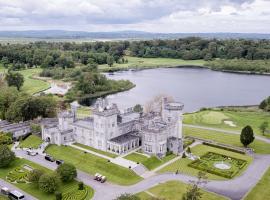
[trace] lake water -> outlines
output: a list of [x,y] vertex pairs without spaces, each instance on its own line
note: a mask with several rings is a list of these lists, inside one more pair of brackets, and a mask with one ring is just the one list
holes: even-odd
[[166,94],[173,97],[176,101],[180,101],[185,104],[184,112],[190,112],[195,111],[203,107],[227,106],[232,105],[251,105],[258,104],[266,97],[270,95],[270,76],[248,75],[212,71],[208,69],[184,68],[161,68],[157,69],[152,69],[137,71],[128,71],[116,72],[112,74],[105,74],[109,78],[118,80],[121,79],[127,79],[136,84],[136,87],[128,91],[108,96],[110,102],[117,103],[121,109],[133,106],[136,104],[141,104],[143,105],[153,97],[160,94]]

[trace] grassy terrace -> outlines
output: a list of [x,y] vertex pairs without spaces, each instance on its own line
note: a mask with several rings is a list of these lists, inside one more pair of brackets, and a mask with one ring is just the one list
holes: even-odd
[[114,158],[118,157],[116,156],[118,155],[114,154],[100,150],[99,150],[95,148],[93,148],[89,146],[84,145],[79,143],[75,143],[74,145],[81,147],[85,149],[87,149],[93,151],[97,153],[102,154],[109,157]]
[[176,157],[176,156],[172,154],[167,156],[162,159],[161,160],[154,156],[149,158],[150,157],[145,156],[141,154],[133,153],[130,154],[124,157],[125,158],[132,161],[138,162],[143,164],[147,169],[152,170],[167,162],[172,159]]
[[[239,171],[236,175],[237,176],[241,174],[246,168],[252,160],[252,158],[246,155],[241,154],[228,151],[225,150],[204,145],[197,145],[191,149],[191,151],[194,155],[201,156],[209,152],[212,152],[239,159],[245,160],[247,161],[247,165]],[[196,169],[188,166],[188,165],[193,161],[187,158],[182,158],[167,166],[163,168],[159,171],[161,173],[170,172],[174,173],[178,170],[179,173],[183,173],[195,176],[198,174],[199,170]],[[220,176],[208,173],[207,174],[207,175],[209,179],[219,180],[223,180],[226,179]]]
[[[41,69],[39,68],[31,68],[33,69],[29,69],[18,71],[20,73],[24,76],[24,84],[22,88],[22,91],[24,91],[30,94],[33,94],[44,90],[50,87],[49,83],[46,82],[41,80],[33,79],[32,76],[33,76],[40,73],[41,71]],[[6,72],[7,70],[3,68],[2,64],[0,62],[0,73],[2,72]]]
[[20,143],[19,147],[24,148],[35,148],[35,149],[39,147],[40,144],[42,144],[42,139],[39,137],[35,135],[30,135],[30,136],[26,138],[26,139],[21,142]]
[[270,185],[270,168],[269,168],[262,178],[257,184],[248,194],[244,199],[245,200],[264,200],[269,199],[270,195],[270,189],[269,191]]
[[147,68],[169,67],[188,66],[199,66],[203,67],[205,63],[205,61],[201,60],[184,60],[180,59],[162,58],[143,58],[126,56],[125,58],[128,59],[128,63],[123,64],[113,63],[115,64],[111,67],[110,68],[107,64],[101,65],[99,65],[99,69],[102,71],[106,71],[113,70],[117,71],[118,70],[124,70],[136,68],[140,69]]
[[[183,127],[184,135],[187,136],[192,136],[204,139],[211,140],[221,143],[223,143],[239,147],[243,147],[243,146],[240,141],[240,135],[232,134],[225,133],[221,132],[207,130],[196,128]],[[262,154],[270,154],[270,144],[267,143],[262,141],[258,140],[255,139],[253,143],[248,146],[252,148],[255,150],[255,153]]]
[[[38,199],[46,200],[50,200],[55,199],[55,195],[51,194],[45,193],[39,190],[37,185],[36,184],[28,183],[11,183],[13,184],[17,187],[26,192],[30,194]],[[7,168],[1,168],[0,173],[0,178],[4,179],[5,180],[8,173],[12,171],[16,168],[26,164],[32,167],[32,168],[44,170],[42,171],[46,172],[50,172],[52,171],[48,169],[36,164],[24,159],[20,159],[18,158]],[[78,186],[78,182],[74,181],[73,182],[64,184],[65,183],[60,183],[58,190],[64,194],[74,190],[77,190]],[[94,191],[89,187],[87,187],[88,191],[89,191],[86,199],[91,199],[94,193]]]
[[138,182],[142,179],[131,170],[117,165],[109,162],[105,159],[96,156],[89,153],[85,153],[82,151],[69,147],[52,145],[47,148],[46,152],[51,155],[58,159],[61,159],[65,161],[73,164],[79,169],[83,171],[92,175],[96,174],[94,173],[99,173],[106,176],[108,180],[108,181],[122,185],[129,185],[134,184]]
[[[162,199],[171,200],[177,200],[182,199],[182,195],[186,192],[188,186],[189,185],[178,181],[167,181],[169,182],[162,183],[157,185],[157,186],[150,188],[150,189],[146,191],[149,192],[155,196]],[[202,190],[202,200],[224,200],[228,198],[226,198],[222,196]],[[137,196],[141,198],[141,200],[151,200],[152,198],[152,196],[151,196],[145,192],[142,192],[137,194]]]
[[[233,111],[223,110],[225,111],[215,110],[208,110],[184,115],[184,123],[204,126],[216,128],[220,128],[230,130],[235,130],[240,131],[244,126],[249,125],[253,128],[256,134],[261,135],[262,135],[262,133],[259,128],[260,125],[265,121],[267,121],[270,125],[270,114],[269,112],[265,112],[258,110],[253,110],[249,111],[248,109],[242,109],[244,110]],[[223,122],[225,121],[231,121],[236,126],[231,126]],[[270,137],[270,134],[268,134],[267,137]]]

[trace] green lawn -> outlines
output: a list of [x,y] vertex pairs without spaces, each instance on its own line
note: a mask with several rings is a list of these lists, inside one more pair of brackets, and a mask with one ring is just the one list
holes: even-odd
[[[30,94],[33,94],[46,89],[50,87],[50,84],[46,82],[41,80],[33,79],[32,76],[37,75],[43,70],[40,68],[31,68],[33,69],[29,69],[18,71],[20,73],[24,76],[24,84],[22,88],[22,91],[24,91]],[[0,62],[0,73],[3,72],[7,72],[7,70],[3,68],[2,64]]]
[[245,200],[264,200],[269,199],[270,195],[270,167],[261,179],[257,184],[248,194],[244,199]]
[[38,148],[41,143],[42,145],[42,139],[39,137],[35,135],[31,135],[24,140],[20,142],[19,147],[24,148],[34,148],[34,149]]
[[[30,194],[38,199],[46,200],[50,200],[55,199],[55,195],[53,194],[48,194],[43,192],[39,190],[37,185],[36,184],[28,183],[29,184],[23,183],[11,183],[13,184],[17,187],[26,192]],[[44,170],[42,171],[46,172],[50,172],[52,171],[48,169],[36,164],[24,159],[21,159],[17,158],[9,167],[5,168],[1,168],[0,173],[0,178],[5,179],[7,174],[11,171],[12,171],[16,168],[26,164],[32,167],[32,168]],[[77,190],[78,186],[78,181],[74,181],[70,183],[60,183],[58,190],[64,194],[73,190]],[[88,191],[87,199],[91,199],[94,193],[93,189],[87,186]]]
[[[233,157],[239,159],[245,160],[247,161],[247,165],[239,171],[236,175],[237,176],[241,174],[246,168],[252,160],[252,158],[246,155],[241,154],[228,151],[221,149],[208,146],[204,145],[197,145],[191,149],[191,151],[194,155],[201,156],[209,152],[212,152],[225,155],[226,156]],[[187,158],[182,158],[158,171],[161,173],[170,172],[175,172],[178,170],[179,173],[189,174],[190,175],[195,176],[198,174],[199,170],[187,166],[193,161]],[[226,178],[212,174],[207,173],[207,175],[209,179],[219,180],[223,180]]]
[[[147,191],[154,195],[156,197],[168,200],[178,200],[182,199],[182,195],[187,191],[188,185],[179,181],[169,181],[167,182],[158,184],[157,186],[153,187],[148,190]],[[218,195],[214,193],[208,192],[204,190],[202,190],[202,200],[222,200],[229,199],[222,196]],[[141,198],[141,200],[151,200],[152,198],[150,195],[145,192],[142,192],[137,194],[137,196]]]
[[79,118],[82,117],[82,118],[90,115],[91,114],[91,110],[90,107],[84,106],[80,106],[77,111],[77,114]]
[[131,68],[149,68],[164,67],[168,67],[187,66],[199,66],[203,67],[205,63],[205,61],[203,60],[184,60],[180,59],[162,58],[143,58],[126,56],[125,58],[128,59],[128,63],[122,64],[114,63],[113,67],[109,67],[107,64],[99,65],[99,69],[105,71],[112,69],[113,70],[117,69],[119,70],[123,70]]
[[[184,116],[184,123],[189,124],[199,125],[211,127],[224,129],[231,130],[236,130],[240,131],[244,126],[249,125],[253,128],[255,133],[259,135],[263,135],[259,128],[260,125],[265,121],[267,121],[270,125],[270,113],[268,112],[264,112],[259,110],[255,111],[248,111],[247,109],[243,109],[243,110],[234,111],[230,111],[226,110],[225,111],[215,110],[210,110],[202,111],[194,113],[186,114]],[[224,121],[232,121],[235,126],[235,127],[224,123]],[[270,137],[270,134],[265,135],[269,137]]]
[[109,157],[114,158],[118,157],[116,156],[118,155],[108,152],[104,152],[106,151],[99,150],[95,148],[88,146],[78,143],[73,144],[75,145],[86,149],[93,151],[97,153],[102,154]]
[[58,159],[61,159],[65,161],[73,164],[79,169],[83,171],[92,175],[99,173],[107,177],[108,181],[122,185],[130,185],[138,182],[143,179],[137,175],[131,170],[117,165],[107,161],[106,159],[101,158],[89,153],[84,153],[84,152],[71,147],[59,146],[55,145],[51,145],[47,148],[46,152],[51,155]]
[[147,169],[152,170],[158,167],[172,159],[176,157],[174,154],[169,155],[161,159],[159,159],[155,156],[153,156],[149,158],[143,155],[141,155],[136,153],[132,153],[128,155],[123,158],[137,162],[142,163]]
[[[207,130],[196,128],[184,127],[183,130],[185,136],[192,136],[204,139],[211,140],[221,143],[223,143],[239,147],[243,147],[243,146],[240,141],[240,135],[232,134],[225,133],[221,132]],[[248,146],[252,148],[255,150],[255,153],[262,154],[270,154],[270,144],[267,143],[262,141],[258,140],[255,139],[253,143]]]

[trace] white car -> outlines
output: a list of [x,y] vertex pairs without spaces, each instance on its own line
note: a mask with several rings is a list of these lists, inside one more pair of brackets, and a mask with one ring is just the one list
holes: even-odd
[[36,156],[38,153],[34,151],[31,150],[27,150],[27,155],[34,156]]

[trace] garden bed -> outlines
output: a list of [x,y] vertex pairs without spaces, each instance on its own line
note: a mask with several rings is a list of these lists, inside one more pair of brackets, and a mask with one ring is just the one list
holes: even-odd
[[[246,166],[247,162],[247,161],[240,159],[220,154],[212,152],[208,152],[199,159],[194,161],[187,165],[190,167],[200,170],[226,178],[233,178],[240,170]],[[227,167],[223,169],[217,168],[218,164]]]

